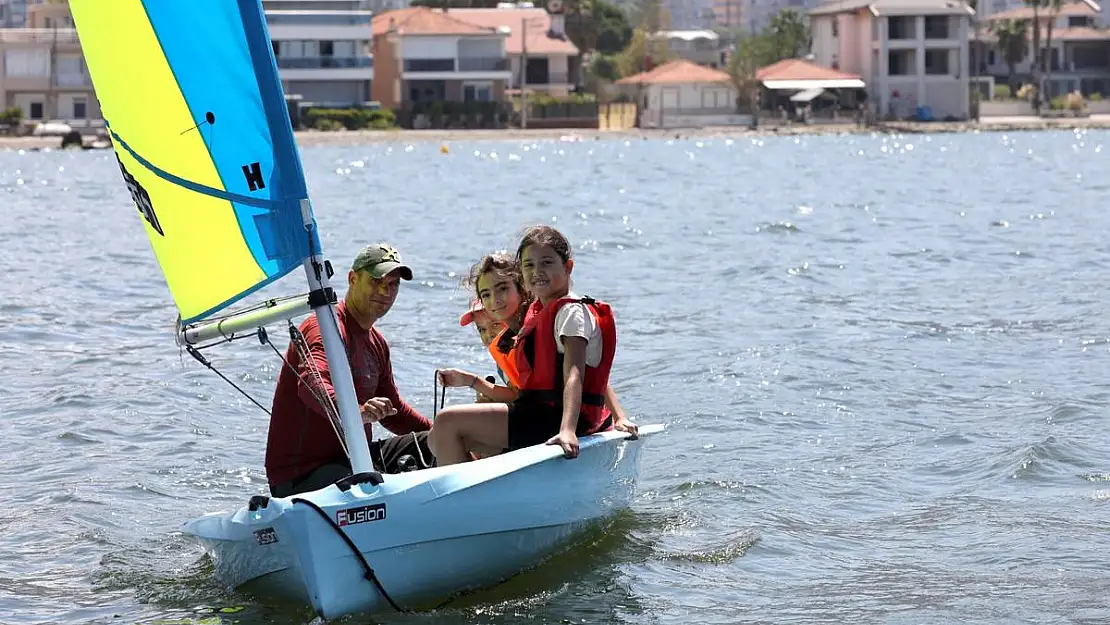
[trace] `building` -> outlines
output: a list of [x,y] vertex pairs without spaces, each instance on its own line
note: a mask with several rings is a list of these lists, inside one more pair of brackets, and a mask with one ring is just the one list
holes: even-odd
[[[1042,29],[1042,46],[1050,22],[1054,26],[1049,59],[1051,69],[1045,93],[1049,98],[1077,91],[1086,96],[1097,94],[1110,97],[1110,31],[1102,20],[1101,7],[1091,0],[1064,3],[1054,15],[1042,9],[1038,16]],[[1025,20],[1031,25],[1027,27],[1028,44],[1023,57],[1014,67],[1014,80],[1019,84],[1032,83],[1032,8],[1024,7],[993,14],[983,20],[977,39],[973,37],[981,64],[979,73],[992,76],[997,84],[1006,84],[1011,71],[991,27],[1005,20]]]
[[529,2],[516,5],[506,3],[494,9],[451,9],[450,15],[476,25],[509,32],[505,47],[511,73],[508,88],[516,91],[524,84],[531,91],[542,91],[557,97],[565,97],[581,81],[581,62],[580,51],[567,37],[565,31],[565,18],[560,9],[554,13],[534,7]]
[[366,0],[263,0],[263,6],[283,87],[287,95],[299,96],[303,105],[346,107],[363,104],[371,99],[371,85],[373,77],[373,59],[370,54],[372,13]]
[[510,64],[505,50],[510,29],[480,26],[456,17],[454,10],[445,12],[424,7],[413,7],[376,15],[373,20],[373,52],[375,60],[375,78],[372,89],[373,99],[381,103],[383,108],[396,109],[412,104],[441,102],[502,101],[511,77]]
[[23,28],[28,26],[27,21],[27,9],[29,5],[34,4],[34,0],[0,0],[0,28]]
[[812,51],[817,64],[858,75],[868,84],[868,95],[874,111],[881,118],[901,118],[918,117],[967,119],[970,113],[969,44],[973,11],[967,4],[957,0],[920,0],[913,2],[902,0],[833,0],[809,12],[813,42]]
[[0,54],[4,58],[0,68],[0,108],[19,107],[25,120],[42,121],[64,121],[74,128],[89,127],[99,125],[101,116],[99,108],[68,7],[65,3],[34,4],[27,7],[27,28],[0,28]]
[[670,128],[745,125],[751,124],[751,116],[737,114],[737,92],[727,72],[698,65],[689,61],[680,59],[663,64],[649,71],[620,79],[615,83],[622,89],[633,92],[640,106],[640,126],[647,128]]
[[667,48],[672,56],[690,61],[694,63],[714,68],[726,67],[726,53],[721,44],[720,37],[714,30],[669,30],[653,33],[651,37],[655,39],[664,39],[667,43]]

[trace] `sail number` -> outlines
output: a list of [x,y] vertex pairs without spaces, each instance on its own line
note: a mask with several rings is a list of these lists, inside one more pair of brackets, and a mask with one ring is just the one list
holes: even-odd
[[117,154],[117,159],[122,175],[134,202],[143,217],[160,236],[165,236],[152,204],[149,194],[142,186],[127,170]]

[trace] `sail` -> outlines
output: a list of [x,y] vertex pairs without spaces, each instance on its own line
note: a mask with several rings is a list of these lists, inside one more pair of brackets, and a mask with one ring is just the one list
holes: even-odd
[[321,250],[315,227],[305,229],[301,205],[307,192],[260,0],[69,0],[82,49],[124,179],[134,201],[184,324],[212,315],[301,265],[306,257]]

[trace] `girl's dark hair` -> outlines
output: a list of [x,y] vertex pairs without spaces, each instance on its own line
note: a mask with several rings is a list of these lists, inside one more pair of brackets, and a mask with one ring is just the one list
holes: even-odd
[[522,258],[523,250],[532,245],[543,245],[551,248],[560,256],[564,263],[570,260],[572,256],[570,245],[566,237],[553,227],[542,225],[538,225],[529,228],[524,232],[516,253],[516,260],[518,265]]

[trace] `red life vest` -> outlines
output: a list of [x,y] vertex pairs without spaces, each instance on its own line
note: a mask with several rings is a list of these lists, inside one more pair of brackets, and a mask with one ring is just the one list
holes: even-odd
[[528,309],[513,352],[520,384],[521,398],[534,400],[550,405],[561,406],[563,402],[563,354],[559,353],[554,335],[556,314],[564,306],[571,303],[584,303],[600,329],[602,344],[602,357],[597,367],[586,366],[582,386],[582,397],[578,431],[587,435],[611,428],[610,414],[605,405],[605,395],[615,352],[616,332],[612,309],[605,303],[584,296],[582,299],[563,298],[544,306],[537,299]]

